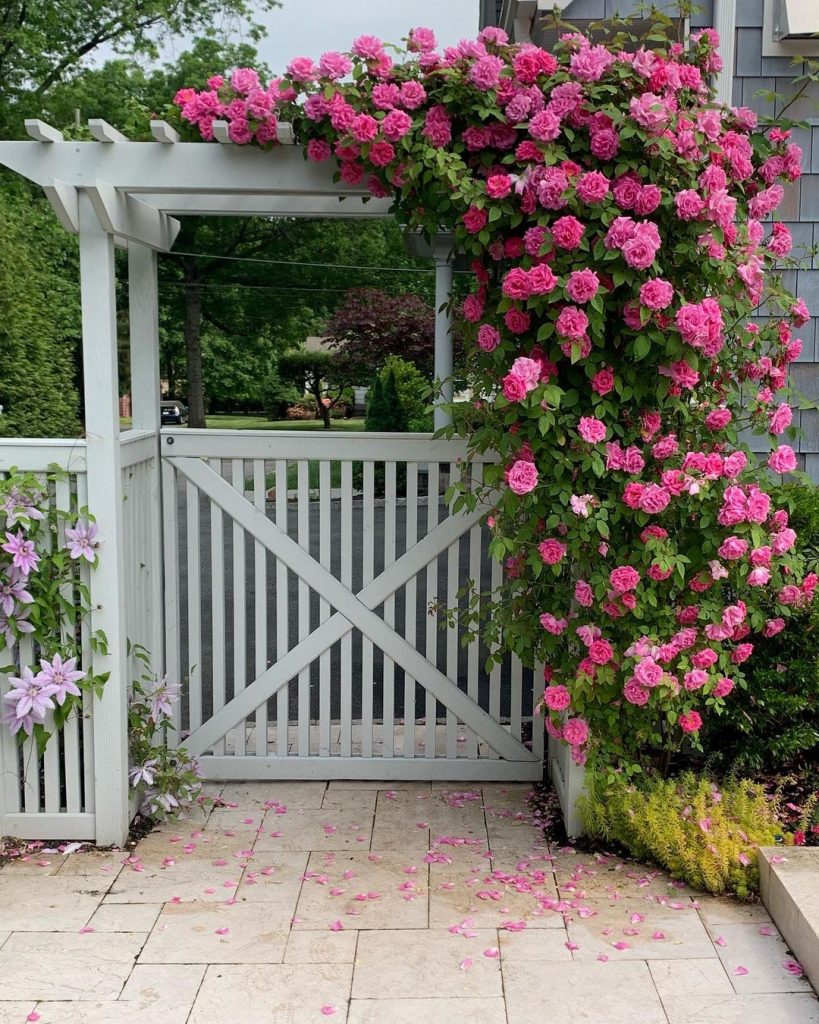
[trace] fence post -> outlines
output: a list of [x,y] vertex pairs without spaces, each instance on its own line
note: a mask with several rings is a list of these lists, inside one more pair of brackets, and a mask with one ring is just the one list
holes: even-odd
[[150,580],[148,591],[148,636],[130,638],[143,644],[149,649],[152,667],[161,677],[165,670],[164,646],[163,549],[161,497],[160,427],[160,390],[157,256],[155,251],[141,244],[128,242],[128,280],[132,415],[132,425],[134,430],[150,430],[154,435],[155,457],[151,468],[148,506],[141,511],[150,519],[149,531],[151,542],[149,557]]
[[113,237],[101,227],[87,194],[79,192],[81,296],[88,505],[97,522],[101,544],[99,565],[90,575],[91,603],[91,629],[103,631],[107,639],[107,653],[96,652],[93,657],[94,673],[110,673],[101,698],[94,700],[93,709],[96,840],[99,845],[124,843],[129,823],[127,700],[128,687],[125,636],[122,489],[122,476],[119,437],[117,342],[114,247]]
[[441,393],[434,405],[434,429],[438,430],[452,423],[451,413],[442,407],[452,402],[453,392],[452,382],[453,362],[452,313],[450,304],[453,278],[452,247],[454,238],[450,235],[439,235],[432,239],[432,252],[435,264],[435,329],[434,352],[434,378],[441,383]]

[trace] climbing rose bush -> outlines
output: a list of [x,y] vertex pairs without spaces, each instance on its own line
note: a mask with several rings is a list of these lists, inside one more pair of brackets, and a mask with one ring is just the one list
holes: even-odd
[[[621,34],[609,45],[592,45],[583,35],[565,34],[552,54],[529,44],[509,45],[503,30],[487,27],[477,38],[439,52],[430,29],[413,29],[397,63],[377,38],[362,35],[348,52],[293,59],[284,77],[264,85],[250,68],[211,78],[205,91],[183,89],[176,97],[180,120],[209,140],[216,118],[227,121],[234,142],[274,146],[278,119],[292,123],[309,161],[331,162],[341,180],[392,200],[396,216],[411,229],[454,231],[457,246],[471,255],[474,287],[462,310],[471,328],[468,364],[475,400],[468,426],[473,449],[498,452],[499,465],[485,474],[492,501],[493,555],[504,562],[505,576],[489,628],[530,665],[545,665],[544,708],[548,732],[569,744],[574,757],[639,771],[640,762],[676,749],[743,684],[743,665],[752,654],[751,632],[775,636],[791,613],[812,601],[818,578],[804,572],[786,510],[774,508],[767,488],[797,463],[786,438],[793,416],[787,397],[787,368],[802,348],[792,332],[810,317],[805,305],[784,290],[772,266],[792,248],[786,225],[768,222],[784,196],[782,183],[799,177],[801,155],[786,126],[760,126],[753,111],[716,105],[710,78],[721,66],[716,32],[695,32],[688,45],[634,46]],[[746,427],[771,439],[767,472],[739,439]]]

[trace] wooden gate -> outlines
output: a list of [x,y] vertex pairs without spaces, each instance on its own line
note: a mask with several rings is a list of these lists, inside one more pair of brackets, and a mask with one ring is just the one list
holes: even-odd
[[[486,602],[499,582],[500,567],[488,558],[484,510],[452,513],[443,496],[450,480],[463,473],[464,443],[431,439],[428,435],[173,430],[162,432],[167,671],[185,684],[177,725],[185,747],[201,759],[207,777],[236,779],[293,778],[537,779],[543,772],[543,723],[532,713],[538,685],[513,657],[486,672],[486,650],[461,627],[443,629],[446,608],[466,607],[466,581],[476,581]],[[481,480],[482,462],[469,465],[472,480]]]

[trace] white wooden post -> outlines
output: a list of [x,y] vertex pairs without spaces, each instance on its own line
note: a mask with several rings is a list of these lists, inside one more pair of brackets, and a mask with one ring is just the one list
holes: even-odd
[[434,427],[436,431],[452,423],[451,413],[443,407],[452,402],[452,372],[453,368],[452,315],[450,304],[453,276],[452,253],[452,236],[443,235],[434,237],[432,244],[432,252],[435,264],[435,327],[434,376],[437,381],[442,382],[441,392],[434,402]]
[[84,192],[79,195],[81,296],[87,463],[88,508],[97,521],[101,543],[99,565],[90,577],[92,611],[91,627],[106,634],[108,654],[94,653],[94,673],[110,673],[102,696],[93,703],[96,840],[99,845],[124,843],[129,825],[128,797],[127,666],[126,662],[122,509],[122,477],[119,438],[115,273],[113,237],[101,228],[89,198]]
[[155,459],[150,471],[150,491],[145,497],[149,505],[141,511],[150,519],[149,533],[151,541],[149,557],[150,573],[148,621],[149,636],[132,638],[149,647],[152,669],[161,676],[165,671],[164,660],[163,544],[162,529],[160,437],[160,385],[157,258],[155,251],[141,244],[128,242],[128,279],[132,411],[133,430],[150,430],[155,436]]

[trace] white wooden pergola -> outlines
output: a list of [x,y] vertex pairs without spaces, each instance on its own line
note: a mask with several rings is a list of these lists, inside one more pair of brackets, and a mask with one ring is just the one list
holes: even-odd
[[[102,696],[60,748],[49,744],[43,764],[31,752],[25,767],[0,734],[0,831],[31,838],[93,838],[99,843],[122,843],[134,808],[128,798],[127,691],[131,674],[126,639],[137,637],[151,652],[154,668],[187,681],[188,707],[176,725],[190,733],[190,747],[215,778],[345,778],[536,779],[543,772],[543,730],[535,708],[537,684],[523,685],[524,669],[515,657],[479,684],[479,643],[472,643],[464,670],[457,631],[449,631],[442,657],[435,620],[416,630],[415,607],[442,598],[446,607],[457,606],[462,573],[458,544],[467,541],[470,577],[478,579],[487,556],[480,514],[439,516],[445,485],[468,455],[465,442],[418,435],[333,436],[160,429],[157,254],[172,248],[182,215],[321,217],[385,217],[392,204],[333,178],[332,165],[307,162],[286,124],[279,128],[280,146],[271,152],[230,144],[226,124],[215,124],[216,144],[184,143],[166,122],[152,121],[153,142],[131,142],[102,120],[88,121],[95,142],[66,141],[53,127],[36,120],[26,123],[31,142],[0,142],[0,163],[42,187],[63,227],[79,236],[86,431],[83,441],[0,442],[0,472],[13,466],[42,472],[55,461],[74,474],[73,501],[94,513],[104,545],[98,567],[90,576],[92,627],[109,637],[108,652],[93,652],[94,672],[111,674]],[[435,375],[441,381],[452,376],[452,236],[441,234],[428,247],[436,272]],[[115,247],[127,249],[133,428],[119,431]],[[233,634],[233,697],[225,695],[226,648],[205,690],[199,666],[204,653],[203,607],[209,608],[211,637]],[[578,782],[567,759],[568,748],[549,747],[552,772],[565,809],[571,810]],[[363,560],[363,588],[353,587],[353,462],[363,467],[362,516],[355,542]],[[341,645],[341,718],[331,718],[332,644]],[[253,543],[254,565],[222,552],[223,528],[231,522],[233,545]],[[404,671],[403,708],[420,708],[420,721],[395,717],[395,668]],[[383,658],[383,707],[374,715],[373,651]],[[398,466],[406,481],[406,513],[400,541],[396,512]],[[268,628],[268,558],[275,559],[275,629]],[[383,462],[386,502],[376,516],[373,467]],[[331,575],[330,535],[341,529],[340,576]],[[383,572],[374,573],[375,522],[383,532]],[[360,630],[363,662],[354,672],[350,630]],[[318,513],[319,558],[310,556],[310,516]],[[318,671],[319,720],[311,718],[311,671]],[[418,516],[419,472],[428,474],[423,525]],[[297,610],[287,597],[287,571],[299,576]],[[351,693],[359,672],[361,724],[355,726]],[[396,592],[406,594],[406,623],[396,623]],[[269,494],[269,473],[282,483],[297,469],[297,488],[288,483]],[[297,687],[298,714],[288,713],[288,684]],[[471,460],[477,486],[489,455]],[[319,596],[318,621],[310,621],[309,592]],[[309,460],[319,468],[319,490],[309,485]],[[340,502],[340,527],[330,512],[332,488]],[[211,579],[208,593],[198,587],[205,559]],[[243,637],[255,638],[255,665],[250,665]],[[298,543],[287,537],[288,517],[298,520]],[[492,564],[491,590],[500,585],[501,565]],[[254,594],[253,618],[244,604],[248,586]],[[224,601],[228,576],[232,581],[232,609]],[[438,407],[434,425],[446,425],[445,409]],[[288,639],[289,622],[299,631],[295,647]],[[331,481],[331,463],[340,472],[340,489]]]

